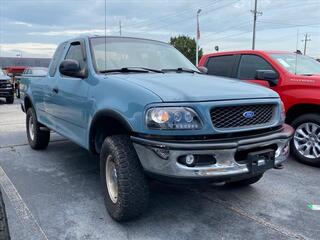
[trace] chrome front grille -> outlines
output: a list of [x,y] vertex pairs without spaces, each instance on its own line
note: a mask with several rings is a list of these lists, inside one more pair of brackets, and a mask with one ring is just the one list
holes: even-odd
[[212,122],[214,127],[218,129],[242,128],[247,127],[253,127],[268,126],[273,122],[276,105],[274,104],[257,104],[253,105],[248,105],[226,106],[216,107],[212,109],[210,113]]

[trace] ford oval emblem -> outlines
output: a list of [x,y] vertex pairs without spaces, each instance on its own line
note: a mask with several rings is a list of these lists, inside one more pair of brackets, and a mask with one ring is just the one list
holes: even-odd
[[247,111],[243,113],[243,115],[244,117],[249,119],[254,117],[255,113],[252,111]]

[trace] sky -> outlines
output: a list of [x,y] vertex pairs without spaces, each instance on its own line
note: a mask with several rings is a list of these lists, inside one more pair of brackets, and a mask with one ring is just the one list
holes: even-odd
[[[254,8],[254,0],[118,0],[106,0],[107,8],[107,35],[119,35],[119,21],[121,21],[123,36],[143,37],[169,42],[171,36],[184,35],[195,37],[196,33],[196,13],[198,9],[202,10],[199,17],[201,36],[199,44],[205,53],[213,52],[216,45],[222,51],[231,50],[250,49],[252,44],[253,14],[249,11]],[[57,45],[64,40],[81,35],[91,35],[95,34],[104,35],[105,31],[105,0],[0,0],[0,56],[51,57]],[[258,11],[263,12],[257,18],[256,49],[294,51],[298,48],[303,51],[304,44],[303,40],[306,33],[311,41],[307,41],[307,54],[313,57],[320,58],[320,0],[258,0]]]

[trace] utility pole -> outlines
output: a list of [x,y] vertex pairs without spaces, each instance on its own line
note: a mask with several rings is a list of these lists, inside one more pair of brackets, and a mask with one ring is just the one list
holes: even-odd
[[122,24],[120,19],[119,21],[119,33],[121,37],[122,35]]
[[198,60],[199,56],[198,58],[199,46],[199,42],[198,44],[200,37],[200,33],[199,22],[199,18],[200,12],[203,10],[199,9],[198,8],[196,17],[197,25],[196,40],[196,59],[195,63],[196,61],[196,66],[198,66]]
[[304,55],[306,55],[307,43],[309,41],[311,41],[310,36],[310,34],[309,36],[307,32],[305,35],[305,38],[301,41],[304,42]]
[[257,0],[255,0],[255,3],[254,10],[251,10],[251,13],[252,11],[254,17],[253,30],[252,48],[253,51],[255,48],[256,31],[256,27],[257,15],[261,16],[262,14],[262,12],[257,11]]

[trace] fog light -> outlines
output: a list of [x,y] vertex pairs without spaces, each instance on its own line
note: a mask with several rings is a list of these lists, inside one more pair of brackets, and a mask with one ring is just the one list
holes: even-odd
[[190,154],[185,157],[185,161],[188,166],[192,166],[194,164],[195,160],[194,155]]

